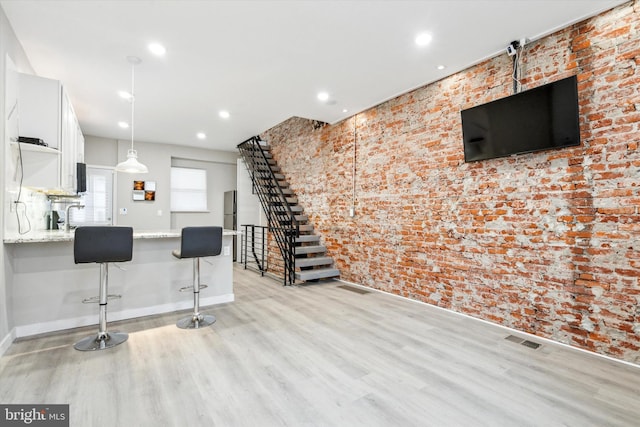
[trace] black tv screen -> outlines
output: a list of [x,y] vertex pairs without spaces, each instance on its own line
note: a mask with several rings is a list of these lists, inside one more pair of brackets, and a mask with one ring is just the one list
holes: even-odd
[[470,162],[556,148],[580,145],[579,114],[577,84],[576,75],[555,82],[461,111],[465,162]]
[[77,194],[87,192],[86,183],[86,163],[76,163],[76,169],[77,167],[76,173],[77,183],[76,190]]

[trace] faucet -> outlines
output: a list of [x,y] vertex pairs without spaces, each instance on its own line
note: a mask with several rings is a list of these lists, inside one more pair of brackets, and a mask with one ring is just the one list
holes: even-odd
[[85,206],[78,203],[72,203],[74,204],[70,204],[66,207],[65,220],[65,232],[69,232],[70,230],[70,216],[69,218],[70,209],[75,207],[76,208],[81,209]]

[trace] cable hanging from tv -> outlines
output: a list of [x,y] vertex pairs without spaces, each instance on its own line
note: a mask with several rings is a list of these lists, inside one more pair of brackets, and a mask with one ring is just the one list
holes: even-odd
[[512,77],[513,81],[513,93],[515,94],[519,93],[522,89],[522,84],[520,80],[520,68],[519,63],[524,44],[516,40],[511,42],[507,48],[507,54],[512,57],[513,69]]

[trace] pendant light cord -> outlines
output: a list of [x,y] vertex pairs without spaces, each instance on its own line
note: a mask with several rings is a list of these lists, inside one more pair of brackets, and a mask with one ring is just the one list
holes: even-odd
[[131,150],[135,149],[134,148],[134,131],[135,125],[134,127],[135,107],[135,68],[136,64],[132,61],[131,82]]
[[131,115],[130,130],[131,136],[130,147],[127,153],[126,160],[117,164],[116,167],[116,171],[130,173],[147,173],[148,169],[145,165],[139,162],[137,158],[137,153],[134,148],[135,132],[135,66],[141,63],[140,57],[132,56],[128,56],[127,59],[131,65],[131,92],[129,98],[131,105]]

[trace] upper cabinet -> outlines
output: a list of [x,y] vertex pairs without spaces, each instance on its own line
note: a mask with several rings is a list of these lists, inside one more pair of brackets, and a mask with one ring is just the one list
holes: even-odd
[[[55,178],[43,179],[36,186],[52,188],[60,187],[67,191],[76,192],[76,162],[83,162],[84,140],[78,121],[64,86],[59,81],[27,74],[19,74],[18,103],[18,127],[20,136],[35,138],[41,139],[48,147],[58,150],[59,156],[52,156],[50,162],[52,166],[55,162],[57,172]],[[28,155],[22,160],[26,160],[25,171],[30,167]]]
[[62,86],[59,81],[26,74],[19,74],[18,104],[19,122],[19,130],[20,136],[38,138],[42,140],[51,148],[60,149],[62,130]]
[[76,192],[77,181],[76,176],[77,168],[76,163],[82,163],[84,155],[84,138],[74,111],[66,92],[62,91],[62,112],[61,121],[62,125],[61,132],[61,144],[60,148],[61,152],[60,177],[60,187],[71,192]]

